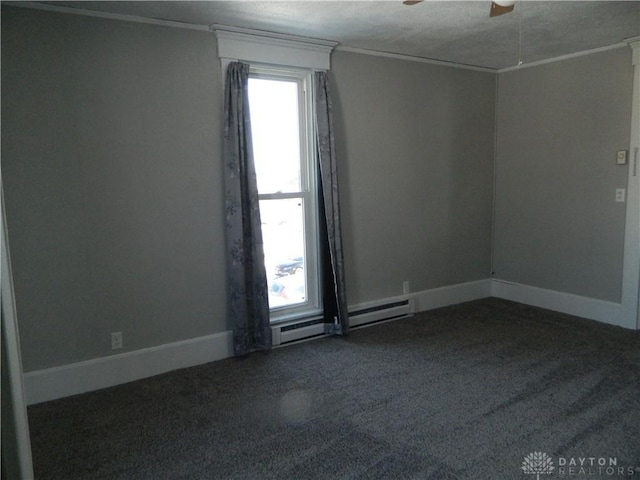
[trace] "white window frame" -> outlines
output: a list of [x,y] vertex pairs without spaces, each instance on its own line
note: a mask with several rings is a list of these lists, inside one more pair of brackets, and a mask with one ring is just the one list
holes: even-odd
[[261,193],[258,200],[301,199],[303,203],[304,222],[306,296],[304,302],[288,306],[270,308],[270,319],[272,324],[317,315],[322,312],[321,298],[320,265],[318,242],[318,189],[317,172],[315,167],[316,149],[314,134],[313,72],[308,69],[299,69],[256,64],[250,64],[250,78],[295,82],[298,86],[299,132],[300,150],[300,192]]

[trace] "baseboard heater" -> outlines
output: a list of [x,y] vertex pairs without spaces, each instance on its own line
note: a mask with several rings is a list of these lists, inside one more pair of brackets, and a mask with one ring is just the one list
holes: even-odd
[[351,328],[355,328],[373,323],[394,319],[404,318],[412,315],[414,311],[413,300],[408,298],[404,298],[396,301],[379,304],[370,304],[365,307],[355,308],[349,314]]
[[[353,307],[349,310],[350,327],[355,328],[379,322],[407,317],[412,315],[414,311],[413,300],[409,298],[403,298],[398,300],[389,302],[372,303]],[[272,326],[272,346],[282,345],[325,335],[325,325],[322,316],[309,319]]]

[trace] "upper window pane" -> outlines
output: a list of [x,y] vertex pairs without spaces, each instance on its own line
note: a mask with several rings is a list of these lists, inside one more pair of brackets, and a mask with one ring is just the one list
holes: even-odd
[[300,126],[298,104],[298,83],[279,80],[271,80],[259,78],[249,78],[249,97],[254,156],[259,194],[301,192],[300,154]]

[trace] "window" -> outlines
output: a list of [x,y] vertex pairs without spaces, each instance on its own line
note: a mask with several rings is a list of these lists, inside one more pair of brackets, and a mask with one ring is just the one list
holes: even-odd
[[320,312],[320,290],[318,276],[317,219],[317,195],[312,122],[311,73],[307,70],[283,69],[252,66],[249,82],[249,99],[254,157],[256,169],[271,314],[272,322],[312,315]]

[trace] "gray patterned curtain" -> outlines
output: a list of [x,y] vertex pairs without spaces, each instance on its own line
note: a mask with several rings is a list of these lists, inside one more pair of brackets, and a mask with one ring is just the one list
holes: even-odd
[[226,75],[224,109],[224,141],[226,232],[228,288],[227,301],[232,324],[234,353],[237,357],[258,350],[267,350],[271,348],[271,332],[269,320],[268,290],[265,267],[256,175],[253,156],[248,96],[249,64],[231,62],[228,67]]
[[317,146],[320,184],[320,220],[321,224],[320,239],[321,244],[324,248],[323,261],[323,299],[325,315],[326,332],[345,336],[349,330],[349,325],[346,294],[338,188],[337,169],[331,99],[329,89],[327,72],[315,72],[315,98]]

